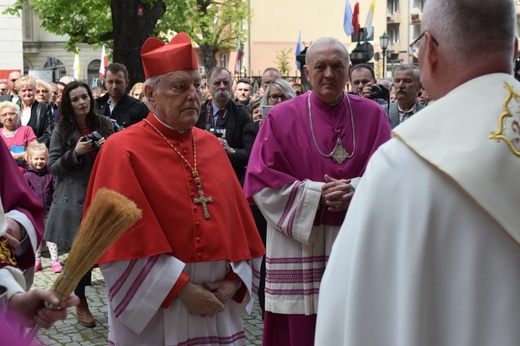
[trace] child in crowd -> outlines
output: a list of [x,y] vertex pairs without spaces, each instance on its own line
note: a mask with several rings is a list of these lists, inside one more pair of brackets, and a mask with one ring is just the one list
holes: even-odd
[[[42,143],[34,142],[29,145],[26,154],[26,160],[29,164],[29,166],[24,174],[25,179],[36,196],[41,202],[45,210],[45,218],[46,218],[51,206],[55,183],[54,178],[48,171],[47,167],[48,155],[48,151],[46,145]],[[51,268],[54,273],[59,273],[63,270],[58,259],[58,251],[57,244],[47,241],[46,244],[51,256],[52,263]],[[45,244],[43,239],[36,253],[35,272],[42,269],[41,258],[41,247]]]

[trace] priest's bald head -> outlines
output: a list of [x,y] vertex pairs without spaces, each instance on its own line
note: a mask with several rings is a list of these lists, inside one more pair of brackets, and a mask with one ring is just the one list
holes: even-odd
[[156,38],[150,38],[145,42],[141,51],[141,56],[146,79],[144,91],[151,111],[158,119],[178,131],[184,131],[194,126],[198,119],[202,102],[201,79],[198,69],[197,56],[192,46],[190,37],[185,33],[179,33],[167,44]]

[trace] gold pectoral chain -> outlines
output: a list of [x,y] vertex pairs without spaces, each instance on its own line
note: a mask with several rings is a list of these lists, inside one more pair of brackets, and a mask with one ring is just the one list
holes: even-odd
[[345,94],[349,108],[352,129],[353,143],[353,148],[352,153],[349,154],[343,147],[341,139],[338,132],[335,146],[330,154],[326,154],[322,152],[318,145],[315,135],[312,118],[311,100],[310,99],[312,92],[310,92],[307,97],[309,118],[310,124],[310,128],[314,144],[316,148],[320,155],[327,158],[331,158],[339,164],[350,158],[354,155],[356,149],[356,145],[355,128],[353,114],[352,109],[348,95]]
[[203,209],[205,219],[209,219],[210,215],[207,204],[213,202],[211,195],[206,197],[202,188],[202,184],[197,170],[196,147],[194,135],[192,130],[191,130],[193,150],[194,154],[194,165],[192,166],[187,160],[161,132],[152,124],[148,120],[144,119],[145,122],[149,125],[161,136],[186,164],[190,168],[199,197],[197,198],[193,198],[193,202],[196,204],[201,204]]

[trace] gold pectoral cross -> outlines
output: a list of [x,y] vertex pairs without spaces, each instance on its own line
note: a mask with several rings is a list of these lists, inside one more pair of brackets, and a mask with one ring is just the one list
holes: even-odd
[[213,200],[211,196],[206,197],[202,189],[198,189],[199,197],[200,198],[193,198],[194,203],[197,204],[202,204],[203,209],[204,213],[204,218],[209,220],[210,216],[207,206],[207,203],[213,202]]
[[203,190],[202,189],[201,179],[200,179],[198,171],[194,169],[192,173],[194,180],[199,196],[198,198],[193,198],[194,203],[197,204],[202,204],[205,219],[209,219],[210,215],[207,207],[207,203],[213,202],[213,200],[211,196],[206,197]]
[[333,160],[340,164],[342,164],[348,157],[349,159],[349,153],[343,148],[341,140],[338,135],[338,137],[333,151],[331,154]]

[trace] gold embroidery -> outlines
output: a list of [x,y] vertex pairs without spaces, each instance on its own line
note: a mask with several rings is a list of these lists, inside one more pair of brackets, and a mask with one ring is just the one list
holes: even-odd
[[505,141],[515,155],[520,157],[520,94],[517,93],[511,85],[505,83],[504,88],[510,91],[504,102],[504,112],[499,116],[498,129],[496,132],[491,132],[488,138],[498,142],[501,140]]
[[5,235],[0,237],[0,267],[3,267],[8,265],[12,266],[16,266],[17,262],[11,249],[8,243],[8,239]]

